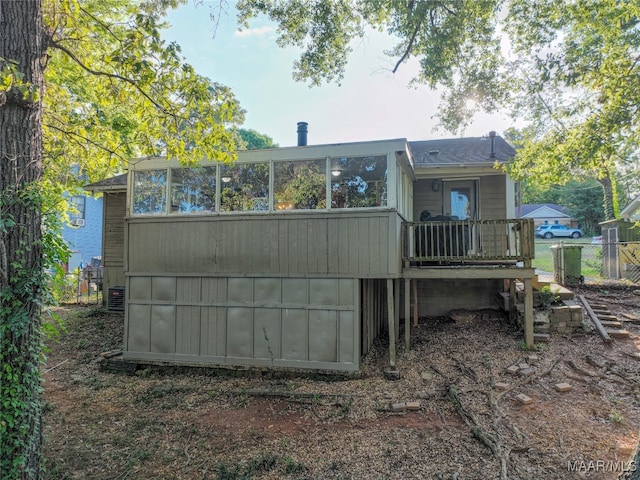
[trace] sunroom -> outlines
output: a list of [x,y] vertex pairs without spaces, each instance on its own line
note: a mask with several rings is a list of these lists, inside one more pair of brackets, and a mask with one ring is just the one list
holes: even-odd
[[386,280],[402,276],[400,224],[411,215],[413,172],[405,140],[240,151],[234,165],[204,162],[188,167],[162,158],[147,158],[136,161],[129,173],[125,243],[126,309],[125,358],[150,361],[290,367],[335,370],[358,370],[360,357],[386,326]]

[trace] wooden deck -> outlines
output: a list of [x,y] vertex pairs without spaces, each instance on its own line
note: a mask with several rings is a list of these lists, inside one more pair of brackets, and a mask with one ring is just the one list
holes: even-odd
[[[534,225],[531,219],[507,219],[501,220],[426,222],[403,222],[402,227],[402,251],[404,290],[405,345],[407,349],[410,345],[411,317],[415,326],[418,321],[417,281],[423,279],[501,279],[505,281],[511,294],[515,296],[515,281],[521,281],[524,285],[524,299],[525,315],[524,338],[528,347],[533,347],[533,280],[536,274],[530,263],[534,256]],[[399,311],[395,312],[390,300],[389,331],[398,331]],[[390,335],[391,368],[395,366],[395,335]],[[414,307],[412,316],[411,307],[412,295]],[[393,290],[390,279],[388,289]],[[401,287],[397,282],[396,291]]]

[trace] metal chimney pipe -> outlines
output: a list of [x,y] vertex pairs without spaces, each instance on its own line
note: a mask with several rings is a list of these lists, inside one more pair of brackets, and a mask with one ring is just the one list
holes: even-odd
[[307,138],[308,128],[307,130],[308,123],[306,122],[298,122],[297,125],[297,132],[298,136],[297,145],[300,146],[306,146],[307,144]]
[[491,147],[490,154],[490,158],[496,158],[495,145],[495,141],[496,133],[495,131],[491,131],[489,132],[490,142],[490,149]]

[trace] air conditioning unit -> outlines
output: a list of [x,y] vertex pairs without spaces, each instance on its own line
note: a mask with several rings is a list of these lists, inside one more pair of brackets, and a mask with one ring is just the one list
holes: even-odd
[[71,223],[73,226],[84,227],[85,225],[85,219],[73,219]]
[[125,311],[125,287],[114,287],[108,289],[108,293],[107,308],[110,311]]

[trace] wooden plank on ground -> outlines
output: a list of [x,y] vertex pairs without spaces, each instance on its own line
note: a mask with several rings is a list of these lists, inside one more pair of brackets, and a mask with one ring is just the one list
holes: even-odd
[[622,316],[624,320],[622,321],[635,322],[640,322],[640,317],[637,316],[633,314],[627,313],[621,313],[621,317]]
[[596,329],[603,340],[608,343],[612,341],[612,339],[600,322],[597,316],[593,311],[587,300],[585,299],[584,295],[581,294],[577,296],[587,311],[589,317],[594,325],[595,325]]

